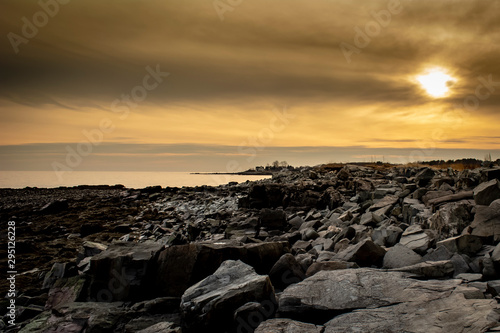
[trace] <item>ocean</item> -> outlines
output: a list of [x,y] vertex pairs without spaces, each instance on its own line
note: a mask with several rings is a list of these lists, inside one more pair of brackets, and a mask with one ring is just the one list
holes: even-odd
[[186,172],[125,172],[93,171],[75,171],[65,173],[63,179],[58,179],[57,175],[51,171],[0,171],[0,188],[23,188],[28,187],[51,188],[63,186],[94,185],[113,185],[120,184],[130,188],[143,188],[149,186],[161,185],[163,187],[200,186],[204,185],[216,186],[235,181],[239,183],[244,182],[248,180],[253,181],[272,177],[269,176],[227,175],[217,175],[193,174]]

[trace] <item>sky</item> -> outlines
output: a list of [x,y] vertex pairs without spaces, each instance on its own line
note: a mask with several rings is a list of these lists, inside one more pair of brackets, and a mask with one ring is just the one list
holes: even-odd
[[238,171],[279,160],[294,165],[381,160],[398,163],[438,159],[500,157],[500,20],[500,2],[493,0],[365,0],[195,0],[185,1],[147,0],[72,1],[68,0],[2,0],[0,30],[3,35],[0,45],[0,170],[53,170],[57,172],[94,170],[119,171]]

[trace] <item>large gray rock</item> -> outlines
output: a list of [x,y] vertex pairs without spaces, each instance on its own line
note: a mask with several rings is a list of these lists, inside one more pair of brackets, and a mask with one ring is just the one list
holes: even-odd
[[409,273],[383,271],[364,268],[366,269],[354,269],[331,271],[322,271],[299,283],[288,287],[281,295],[279,301],[279,310],[281,315],[294,319],[305,319],[318,321],[323,320],[328,320],[338,313],[357,309],[383,307],[390,305],[414,300],[429,301],[449,296],[461,280],[450,280],[442,281],[438,280],[424,281],[411,279]]
[[154,287],[155,265],[155,258],[163,246],[155,243],[115,243],[102,252],[92,257],[88,274],[91,278],[90,285],[90,297],[100,302],[109,302],[125,300],[143,300],[157,292]]
[[482,183],[475,188],[473,192],[474,198],[477,205],[482,205],[487,206],[491,204],[494,200],[500,199],[500,181],[497,179],[493,179],[489,181]]
[[421,256],[412,250],[401,244],[396,244],[395,246],[389,249],[384,258],[383,263],[384,268],[398,268],[402,267],[409,266],[422,262],[422,256]]
[[288,319],[270,319],[260,324],[258,328],[255,331],[255,333],[323,333],[323,327],[296,321]]
[[386,252],[383,248],[375,244],[372,240],[366,239],[362,241],[355,245],[350,246],[346,249],[336,254],[334,258],[340,260],[351,262],[356,262],[360,266],[365,267],[378,266],[382,266],[383,259]]
[[305,277],[305,273],[304,270],[292,254],[287,253],[280,258],[273,267],[270,272],[269,275],[273,285],[276,288],[283,289],[287,287],[288,285],[302,281]]
[[235,310],[245,304],[252,301],[261,302],[268,300],[275,302],[274,290],[269,277],[256,274],[254,269],[250,266],[240,261],[229,260],[222,263],[215,273],[187,289],[181,299],[181,309],[183,317],[183,332],[187,333],[191,332],[212,331],[223,331],[231,328],[233,324],[233,315]]
[[420,277],[429,278],[442,278],[449,277],[453,276],[455,269],[452,261],[431,261],[419,263],[409,266],[398,268],[392,270],[395,271],[404,272],[414,274]]
[[432,246],[435,240],[432,234],[432,230],[422,230],[419,225],[415,225],[406,229],[402,235],[399,243],[411,249],[416,252],[421,254],[425,254],[428,249]]
[[475,215],[474,220],[468,229],[464,230],[464,233],[472,230],[471,234],[474,235],[484,237],[493,237],[495,242],[500,242],[500,199],[494,201],[488,206],[477,206]]
[[403,234],[403,230],[396,226],[391,225],[386,227],[382,226],[374,230],[371,237],[375,244],[382,246],[392,247],[398,243],[402,234]]
[[435,171],[431,169],[426,167],[416,174],[415,179],[416,183],[417,181],[418,186],[425,186],[430,183],[430,182],[435,175]]
[[500,317],[498,313],[499,307],[495,300],[466,299],[463,294],[457,293],[448,297],[423,301],[416,298],[408,302],[387,307],[372,309],[365,309],[356,311],[336,317],[325,325],[324,333],[393,332],[432,333],[444,332],[465,333],[487,332],[490,328],[497,327]]
[[473,218],[472,210],[475,205],[469,200],[451,203],[448,203],[440,207],[438,211],[429,219],[429,225],[431,229],[436,230],[440,239],[444,239],[446,238],[460,235],[465,228],[470,225]]
[[155,285],[157,294],[167,296],[180,297],[188,287],[200,281],[216,271],[223,261],[230,260],[240,260],[255,268],[259,274],[267,274],[280,257],[289,251],[288,242],[267,242],[251,244],[244,244],[233,242],[219,242],[215,243],[195,243],[184,245],[172,246],[160,252],[157,261],[158,270],[157,271]]

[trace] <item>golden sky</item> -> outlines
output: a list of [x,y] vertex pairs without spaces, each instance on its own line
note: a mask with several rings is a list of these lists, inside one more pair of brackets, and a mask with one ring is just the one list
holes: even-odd
[[[2,4],[0,58],[0,170],[52,170],[55,162],[75,170],[224,170],[232,160],[243,168],[279,159],[299,166],[333,161],[365,161],[375,156],[395,162],[409,160],[492,156],[500,159],[500,35],[500,2],[492,0],[364,0],[245,0],[135,1],[3,0]],[[72,166],[66,160],[69,151],[80,153],[81,161]],[[429,77],[425,87],[418,80],[429,73],[439,74]]]

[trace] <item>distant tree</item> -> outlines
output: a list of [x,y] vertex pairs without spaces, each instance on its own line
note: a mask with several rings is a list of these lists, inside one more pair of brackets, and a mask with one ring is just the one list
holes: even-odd
[[280,165],[282,168],[287,168],[288,167],[288,163],[286,161],[282,161],[281,160]]
[[279,161],[275,160],[277,161],[275,161],[272,163],[272,167],[276,169],[278,168],[280,164]]

